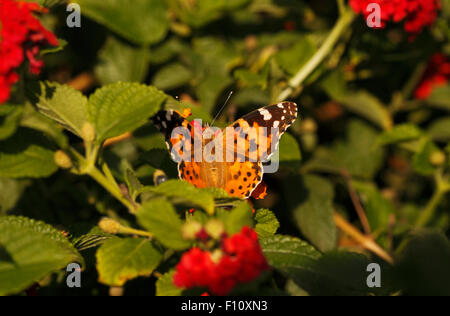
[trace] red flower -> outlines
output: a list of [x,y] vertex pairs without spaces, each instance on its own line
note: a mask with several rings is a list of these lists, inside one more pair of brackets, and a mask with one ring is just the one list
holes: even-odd
[[193,248],[182,256],[181,260],[176,268],[176,273],[174,277],[174,284],[179,287],[189,288],[198,287],[203,287],[208,288],[210,292],[216,295],[227,295],[238,283],[247,283],[257,278],[261,273],[269,268],[258,241],[257,233],[252,228],[244,227],[241,232],[229,237],[223,239],[221,244],[222,256],[214,263],[211,253],[197,248]]
[[427,99],[432,93],[434,88],[438,86],[442,86],[446,84],[450,79],[450,60],[444,55],[440,53],[436,53],[431,59],[429,64],[425,72],[421,82],[417,88],[414,94],[416,99]]
[[214,265],[210,253],[202,250],[198,248],[193,248],[182,256],[181,260],[177,266],[177,272],[174,277],[174,284],[179,287],[184,287],[188,288],[197,287],[205,287],[209,286],[210,281],[213,275]]
[[379,4],[381,9],[381,27],[385,27],[386,23],[390,21],[397,23],[404,21],[404,28],[406,32],[416,35],[421,32],[424,28],[433,24],[437,16],[437,11],[441,9],[441,0],[350,0],[349,3],[353,10],[357,13],[362,13],[367,18],[372,12],[368,11],[367,8],[369,4],[374,3]]
[[57,38],[50,32],[43,27],[38,19],[32,13],[45,13],[47,11],[36,3],[10,0],[0,0],[0,99],[0,104],[5,102],[10,98],[10,87],[20,79],[16,71],[24,61],[26,56],[30,65],[30,72],[34,74],[39,74],[44,63],[36,58],[40,51],[40,46],[48,45],[57,46],[58,42]]

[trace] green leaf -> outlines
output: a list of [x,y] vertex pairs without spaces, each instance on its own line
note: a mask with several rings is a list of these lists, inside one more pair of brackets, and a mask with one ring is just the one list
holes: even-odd
[[226,232],[231,235],[240,232],[244,226],[253,227],[253,216],[252,211],[250,207],[247,202],[240,202],[235,208],[230,211],[224,210],[218,212],[218,216],[224,223]]
[[179,180],[169,180],[156,187],[146,187],[141,190],[141,192],[152,192],[166,197],[172,199],[174,203],[182,203],[189,204],[189,206],[201,208],[211,215],[214,213],[214,207],[215,205],[213,196],[207,191],[196,188],[192,185],[187,182]]
[[65,0],[23,0],[26,2],[33,2],[38,3],[38,4],[47,8],[50,8],[54,6],[59,5],[66,2]]
[[53,156],[54,152],[46,138],[40,133],[34,130],[24,128],[20,128],[13,136],[4,141],[0,141],[0,177],[20,178],[27,177],[35,178],[42,177],[47,177],[54,173],[57,169]]
[[234,72],[234,75],[235,79],[239,80],[241,84],[245,87],[245,86],[252,87],[261,87],[263,90],[267,88],[268,81],[269,77],[269,68],[267,63],[267,66],[263,67],[261,73],[256,73],[246,69],[239,69]]
[[90,96],[88,106],[88,116],[90,121],[95,127],[97,134],[97,142],[100,143],[109,138],[115,137],[129,131],[132,131],[145,123],[160,107],[166,98],[165,94],[153,87],[148,86],[135,83],[126,83],[121,82],[108,85],[98,90]]
[[[44,56],[44,55],[57,53],[64,50],[68,43],[66,40],[59,38],[58,39],[58,46],[54,47],[46,48],[47,49],[42,49],[39,54],[40,56]],[[59,1],[61,0],[57,0],[55,1]]]
[[291,296],[301,296],[299,297],[309,296],[309,294],[303,289],[298,286],[292,279],[288,279],[285,286],[285,291]]
[[189,83],[192,78],[193,74],[187,67],[180,63],[173,63],[164,67],[157,72],[153,80],[153,84],[158,88],[164,90],[170,90],[178,88],[183,86]]
[[36,104],[39,111],[46,116],[55,121],[76,135],[81,137],[82,133],[82,128],[85,122],[87,122],[87,98],[80,92],[69,86],[51,82],[40,82],[40,92],[39,99]]
[[157,240],[161,242],[165,246],[172,249],[181,250],[188,248],[190,246],[190,242],[183,239],[181,232],[183,223],[173,207],[168,201],[163,198],[157,198],[144,203],[137,213],[138,222],[143,227],[153,234]]
[[133,5],[127,0],[110,0],[106,2],[102,0],[76,0],[82,9],[81,12],[95,21],[103,25],[129,40],[137,44],[146,45],[156,43],[163,39],[167,33],[169,26],[169,21],[165,1],[155,0],[133,0]]
[[446,110],[450,110],[450,97],[449,99],[450,91],[450,84],[448,84],[444,86],[435,87],[432,92],[431,96],[427,99],[427,104],[428,102],[431,106]]
[[130,195],[134,201],[136,200],[138,193],[143,187],[133,170],[127,168],[126,173],[126,177],[125,177],[129,192]]
[[450,139],[450,117],[443,117],[445,118],[438,119],[429,127],[428,132],[431,138],[435,141],[449,141]]
[[68,240],[63,235],[63,234],[47,224],[22,217],[8,216],[0,217],[0,295],[14,294],[20,292],[49,274],[65,267],[70,263],[76,262],[84,264],[83,259]]
[[322,251],[328,251],[334,249],[337,243],[337,230],[333,216],[333,209],[334,189],[332,184],[326,179],[320,177],[309,175],[305,175],[300,183],[299,177],[292,177],[292,180],[286,183],[286,193],[289,204],[293,210],[295,222],[305,237],[315,246]]
[[373,95],[365,91],[359,91],[357,92],[349,93],[341,100],[336,100],[343,104],[347,109],[374,123],[383,129],[388,129],[392,127],[393,123],[389,113],[385,106]]
[[322,81],[322,86],[331,98],[340,103],[350,111],[372,122],[383,129],[389,129],[393,127],[393,121],[385,105],[373,95],[368,92],[363,90],[355,91],[348,91],[345,84],[345,79],[342,71],[335,71]]
[[0,215],[5,213],[13,208],[17,203],[26,187],[29,183],[25,180],[18,180],[7,178],[0,178]]
[[385,132],[379,136],[377,141],[377,145],[386,145],[409,141],[416,140],[420,138],[424,135],[423,131],[420,128],[413,124],[402,124],[396,126],[390,130]]
[[68,147],[68,136],[64,132],[64,131],[58,123],[36,111],[30,104],[25,106],[25,107],[22,119],[20,123],[21,126],[43,132],[45,135],[50,137],[60,148],[65,149]]
[[358,181],[353,181],[353,184],[356,190],[359,194],[372,230],[379,233],[388,229],[389,225],[389,216],[395,213],[395,209],[391,202],[385,199],[382,194],[378,189],[373,183],[362,182]]
[[382,165],[385,151],[382,147],[375,146],[378,137],[378,133],[374,128],[362,121],[356,120],[352,120],[348,123],[347,132],[347,141],[338,141],[333,145],[331,149],[323,147],[318,148],[313,157],[303,168],[309,171],[325,171],[340,174],[342,169],[346,170],[353,176],[368,179],[372,179]]
[[[381,290],[372,289],[367,286],[367,278],[369,274],[367,268],[369,264],[377,261],[370,260],[362,254],[342,251],[334,251],[325,254],[318,260],[313,269],[316,275],[315,283],[310,283],[309,276],[307,280],[297,276],[295,278],[297,284],[301,285],[305,284],[305,288],[311,295],[332,296],[364,296],[370,293],[375,294]],[[389,285],[390,281],[388,278],[390,266],[384,266],[380,264],[382,272],[382,291],[389,292]]]
[[297,238],[281,235],[274,235],[274,236],[266,238],[260,240],[261,247],[265,256],[268,261],[270,266],[286,274],[297,273],[307,273],[321,255],[320,253],[307,243]]
[[[86,250],[92,248],[97,247],[104,243],[104,241],[114,237],[114,235],[105,232],[101,230],[98,226],[95,226],[86,233],[73,236],[71,240],[72,244],[80,251]],[[73,230],[70,231],[73,233]]]
[[145,47],[134,47],[127,43],[113,36],[110,36],[99,54],[99,63],[95,68],[95,73],[101,84],[104,85],[120,81],[140,82],[144,81],[148,71],[150,60],[150,50]]
[[280,224],[274,213],[272,211],[265,209],[258,209],[255,214],[255,222],[256,220],[255,230],[260,238],[266,238],[274,235],[280,226]]
[[280,151],[279,156],[280,163],[280,167],[288,168],[292,170],[298,170],[301,166],[302,154],[298,143],[294,136],[290,134],[286,133],[281,137],[279,147]]
[[176,271],[172,270],[163,275],[157,280],[156,285],[156,295],[159,296],[181,296],[183,290],[182,289],[175,286],[173,282],[174,274],[175,276],[175,272]]
[[194,40],[194,53],[192,57],[195,66],[194,71],[196,75],[193,79],[196,92],[200,102],[205,109],[210,112],[217,104],[217,100],[219,96],[233,81],[228,71],[238,57],[237,53],[233,46],[229,43],[214,38],[208,37],[206,38],[198,38]]
[[437,168],[432,164],[430,159],[432,154],[439,151],[439,148],[431,141],[427,141],[423,143],[423,144],[420,150],[414,154],[413,159],[413,167],[416,172],[422,175],[427,176],[433,175]]
[[347,85],[345,78],[345,71],[341,68],[337,68],[337,69],[324,78],[320,83],[323,88],[328,95],[332,98],[336,100],[343,99],[348,92]]
[[152,52],[150,58],[152,64],[160,65],[168,62],[172,59],[178,54],[189,49],[185,43],[181,41],[179,37],[170,37],[164,42],[153,48],[152,46]]
[[305,65],[314,54],[316,52],[316,48],[312,42],[306,36],[302,36],[304,37],[299,38],[295,44],[295,45],[288,49],[282,50],[274,56],[279,66],[288,74],[293,75],[297,73],[301,67]]
[[150,240],[138,238],[111,238],[104,243],[99,249],[96,254],[97,262],[97,268],[99,275],[99,281],[110,286],[123,286],[129,280],[142,276],[150,276],[154,269],[158,266],[162,259],[162,255],[152,244]]
[[407,239],[403,247],[398,250],[398,260],[394,272],[398,287],[402,289],[403,294],[409,296],[450,296],[450,272],[448,268],[450,265],[450,243],[446,236],[439,232],[426,230],[413,233]]
[[177,0],[169,1],[171,9],[177,16],[180,20],[196,28],[202,27],[223,16],[226,12],[243,6],[249,3],[251,0],[217,0],[213,1],[207,0],[198,0],[191,4],[188,4],[183,1]]
[[10,105],[4,104],[0,106],[0,140],[6,139],[15,133],[19,125],[22,115],[23,111],[23,107],[15,105]]
[[260,240],[260,243],[264,253],[270,265],[287,277],[295,281],[296,285],[305,290],[312,295],[319,295],[323,296],[332,295],[365,295],[372,290],[368,288],[366,282],[367,274],[366,270],[367,266],[370,262],[365,256],[359,254],[346,252],[334,252],[328,253],[323,256],[307,243],[296,238],[279,235]]

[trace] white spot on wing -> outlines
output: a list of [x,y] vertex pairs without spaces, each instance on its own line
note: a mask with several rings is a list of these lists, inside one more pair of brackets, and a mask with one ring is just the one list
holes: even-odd
[[264,109],[260,109],[259,111],[262,116],[263,114],[264,118],[262,118],[266,121],[271,119],[272,117],[272,116],[268,110]]
[[274,121],[273,126],[274,128],[278,128],[280,124],[280,121]]

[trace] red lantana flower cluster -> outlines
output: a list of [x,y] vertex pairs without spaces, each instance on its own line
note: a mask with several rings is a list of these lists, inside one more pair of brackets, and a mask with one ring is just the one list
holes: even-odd
[[19,76],[16,71],[27,58],[30,65],[30,72],[34,74],[39,74],[44,62],[36,58],[40,51],[40,47],[45,45],[58,46],[58,41],[54,34],[44,28],[40,22],[32,13],[43,13],[48,12],[36,3],[11,0],[0,0],[0,104],[5,102],[9,99],[11,86],[19,80]]
[[252,229],[248,227],[244,227],[240,233],[235,234],[230,237],[224,237],[221,242],[220,254],[219,258],[210,252],[196,247],[185,253],[176,267],[176,273],[174,277],[174,284],[179,287],[188,289],[196,287],[207,288],[213,295],[227,295],[238,283],[246,283],[255,279],[264,271],[269,269],[269,267],[258,242],[258,238],[256,232]]
[[386,23],[390,21],[397,23],[404,21],[404,27],[405,31],[413,35],[416,35],[421,32],[424,28],[433,24],[441,7],[441,0],[350,0],[349,3],[353,10],[357,13],[362,13],[367,18],[372,12],[367,10],[369,4],[374,3],[379,4],[381,9],[381,17],[382,27],[385,27]]
[[427,99],[432,93],[435,87],[446,85],[450,79],[450,59],[445,55],[440,53],[436,53],[431,59],[429,64],[419,85],[416,89],[414,94],[416,99]]

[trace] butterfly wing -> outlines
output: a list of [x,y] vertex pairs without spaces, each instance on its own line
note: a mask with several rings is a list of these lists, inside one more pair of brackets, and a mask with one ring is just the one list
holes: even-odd
[[155,114],[151,119],[154,124],[160,132],[164,135],[167,146],[173,160],[178,163],[183,160],[190,160],[185,158],[191,155],[190,151],[192,151],[193,145],[193,127],[188,120],[187,120],[180,114],[176,111],[172,110],[162,110]]
[[[233,146],[234,153],[238,153],[237,157],[241,162],[245,160],[267,162],[277,149],[281,137],[285,132],[289,126],[293,124],[297,117],[298,110],[296,104],[291,102],[283,102],[278,104],[267,106],[254,111],[246,115],[239,119],[230,126],[236,131],[233,136],[234,148]],[[225,139],[231,135],[224,131]]]
[[246,199],[250,197],[252,193],[262,181],[263,173],[263,166],[261,162],[236,162],[231,163],[227,163],[227,180],[224,189],[232,196]]
[[204,180],[202,176],[201,164],[196,162],[193,160],[189,162],[187,161],[181,161],[178,165],[178,172],[179,178],[190,183],[196,187],[199,188],[206,188],[207,184]]
[[[200,177],[201,173],[200,164],[194,161],[194,141],[195,137],[201,137],[201,133],[194,133],[195,124],[192,124],[176,111],[170,110],[161,110],[151,119],[155,125],[164,136],[166,141],[167,146],[171,154],[173,160],[178,163],[178,172],[179,178],[201,188],[206,187],[206,185]],[[180,132],[174,132],[177,128],[181,128]]]

